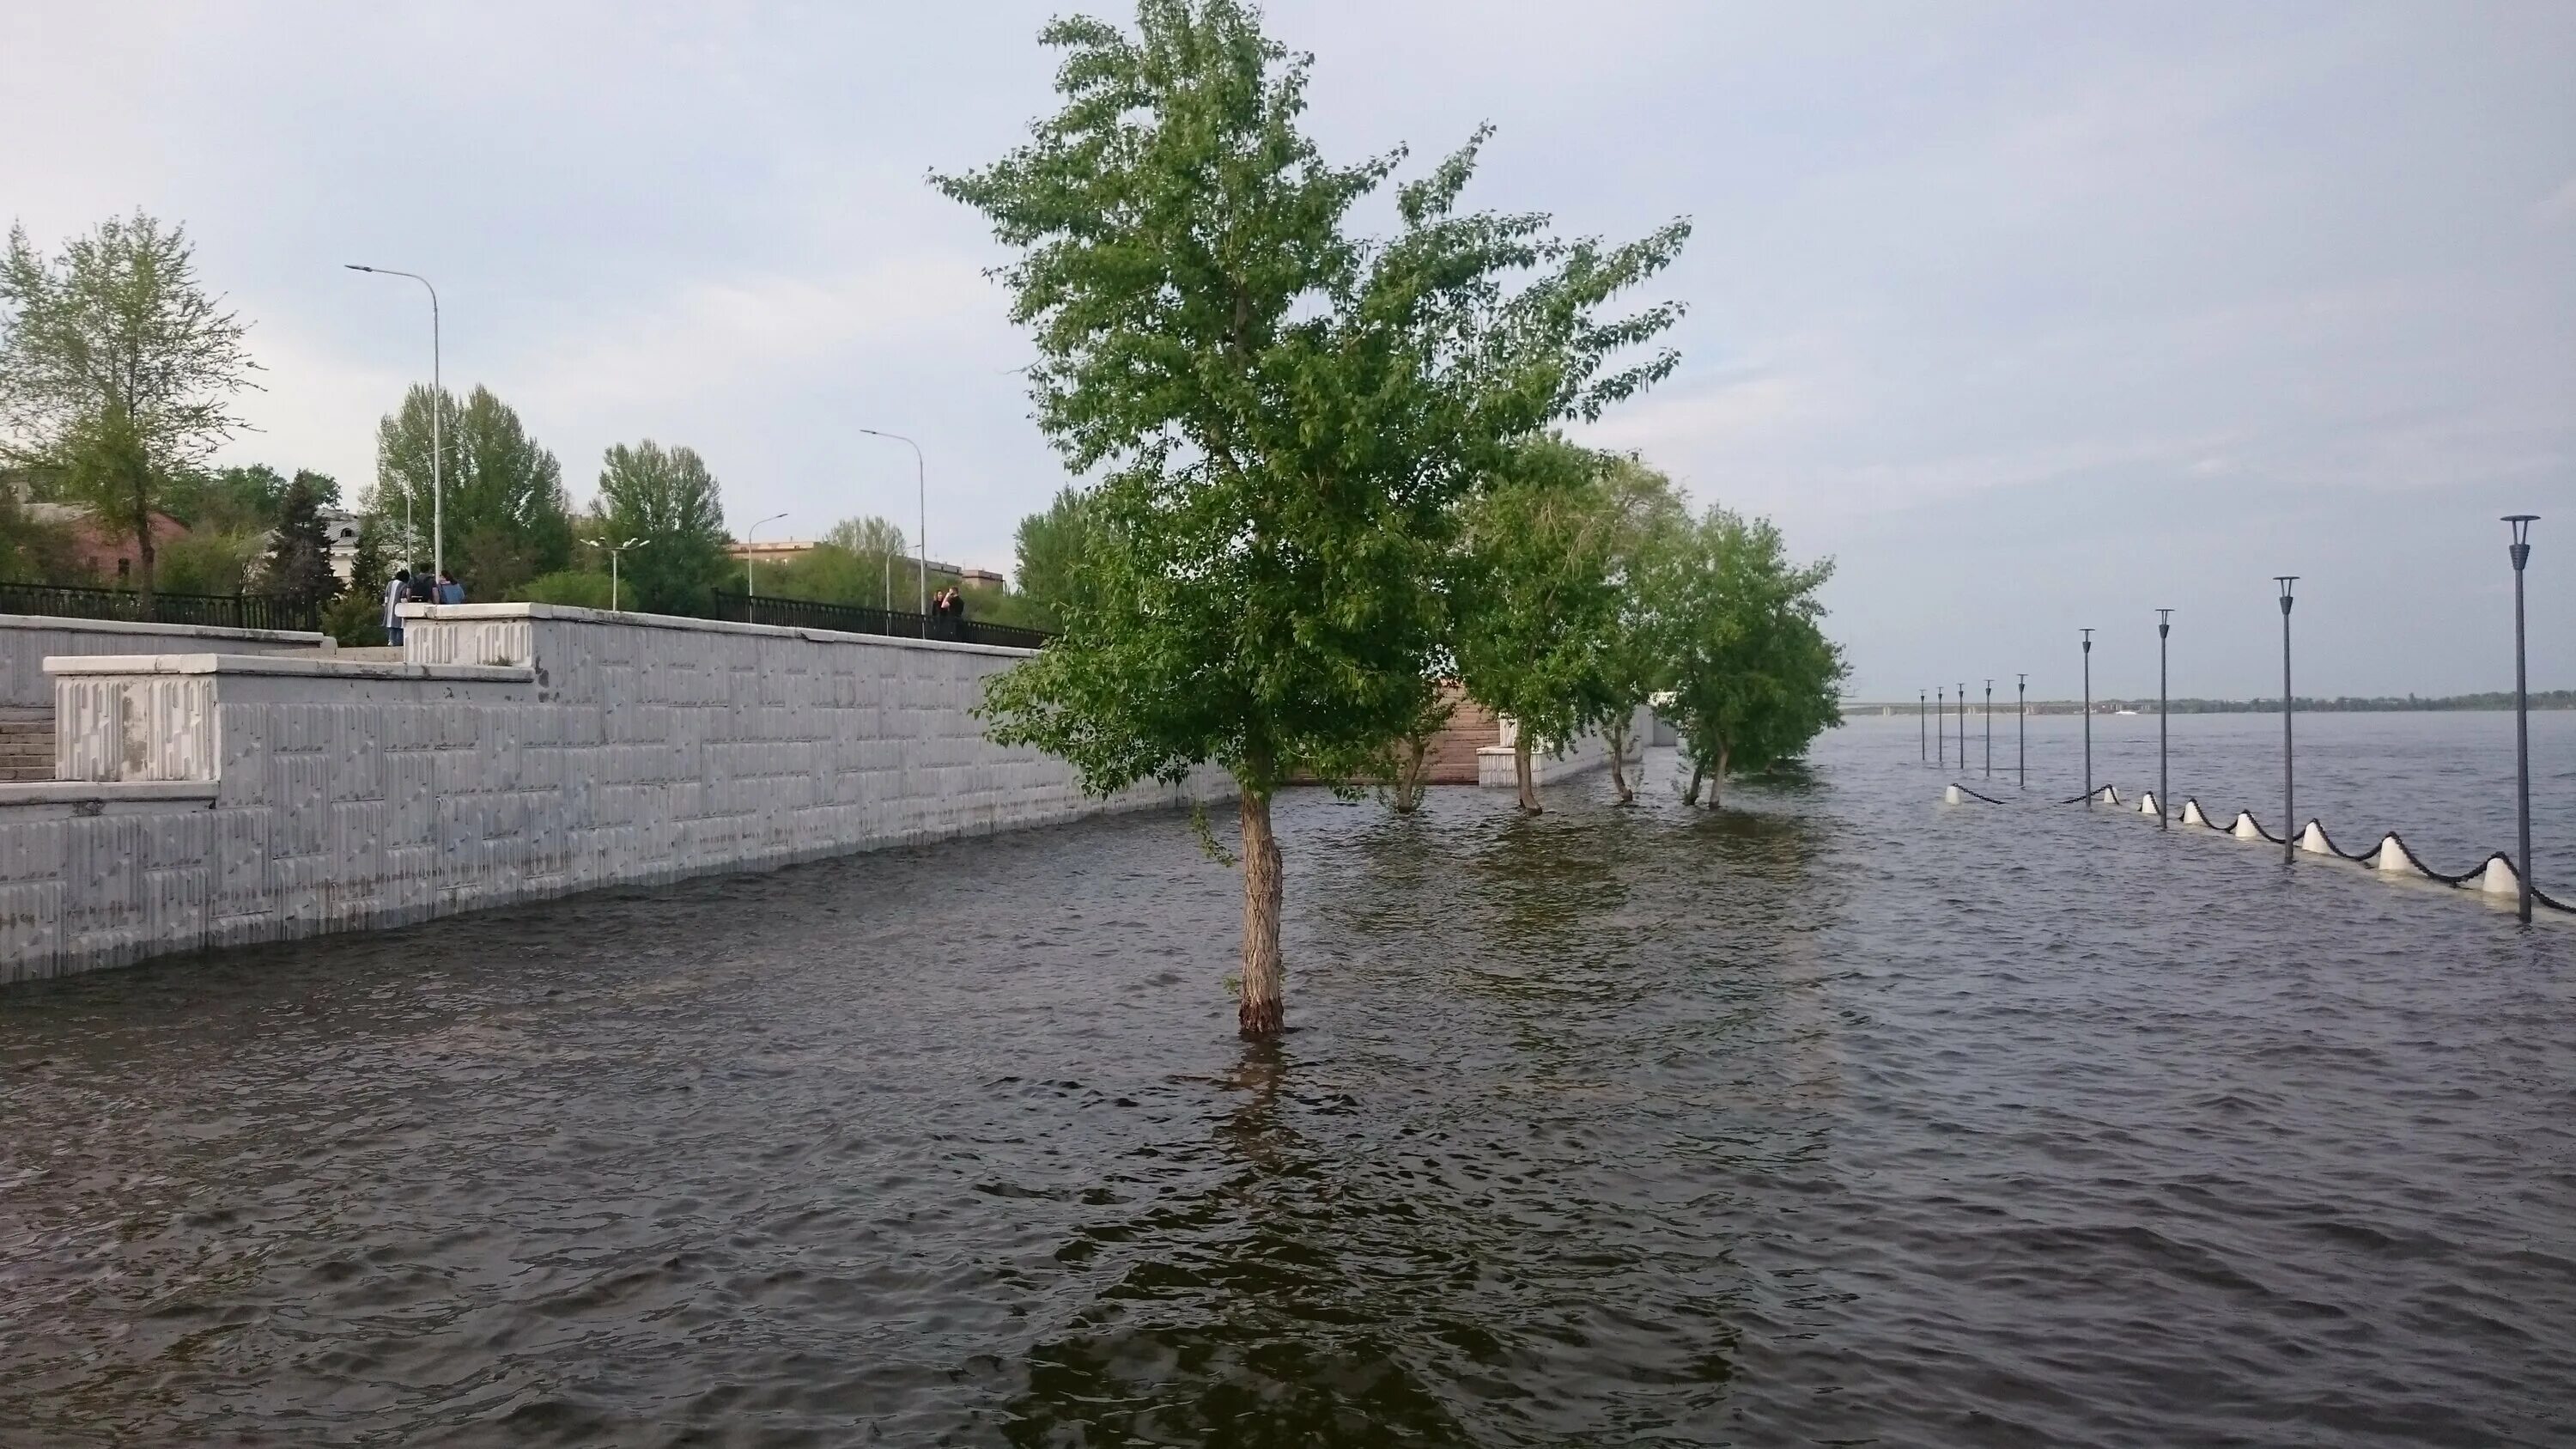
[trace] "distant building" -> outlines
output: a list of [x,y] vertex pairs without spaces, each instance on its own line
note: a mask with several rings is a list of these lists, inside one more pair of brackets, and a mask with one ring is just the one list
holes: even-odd
[[355,562],[364,521],[358,513],[338,508],[324,508],[317,511],[328,541],[330,566],[335,576],[345,584],[353,578]]
[[[24,505],[31,520],[67,526],[74,540],[74,554],[104,583],[122,583],[134,577],[139,561],[139,547],[134,534],[103,526],[84,506],[57,502],[31,502]],[[155,548],[187,534],[187,528],[164,513],[155,512],[150,515]]]
[[[749,559],[766,563],[786,563],[816,548],[819,541],[791,539],[750,543],[735,542],[727,544],[727,554],[736,559]],[[971,586],[1002,588],[1007,587],[1007,578],[1003,573],[977,568],[969,568],[938,560],[929,560],[928,571],[935,575],[950,575]],[[903,554],[902,558],[908,566],[915,555]]]

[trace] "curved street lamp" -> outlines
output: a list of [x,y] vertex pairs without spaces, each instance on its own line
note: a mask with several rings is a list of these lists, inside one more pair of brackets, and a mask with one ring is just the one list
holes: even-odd
[[927,562],[926,539],[926,468],[919,445],[908,437],[870,428],[860,427],[855,430],[867,435],[903,442],[916,453],[919,541],[918,606],[925,638],[927,631],[928,613],[926,579]]
[[[443,575],[443,482],[441,417],[445,400],[441,376],[440,311],[435,286],[419,274],[357,264],[343,264],[347,269],[371,274],[404,277],[420,282],[429,293],[432,307],[433,337],[433,393],[431,401],[433,482],[433,576]],[[413,525],[411,494],[405,489],[406,518],[405,564],[416,567],[416,532]]]
[[746,569],[746,599],[756,598],[756,584],[754,574],[755,557],[752,544],[752,536],[760,526],[787,518],[787,511],[757,520],[746,527],[744,537]]
[[2293,590],[2299,576],[2274,576],[2279,590],[2279,604],[2283,620],[2284,750],[2284,864],[2293,863],[2299,831],[2294,818],[2294,780],[2293,729],[2294,697],[2292,692],[2290,620],[2294,601]]
[[612,575],[612,589],[611,612],[620,612],[619,603],[619,561],[623,552],[644,542],[641,538],[631,538],[619,543],[611,544],[592,539],[580,540],[586,545],[605,549],[611,555]]

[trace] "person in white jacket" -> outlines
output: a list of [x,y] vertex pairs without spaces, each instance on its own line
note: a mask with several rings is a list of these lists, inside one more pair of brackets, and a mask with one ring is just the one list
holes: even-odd
[[382,613],[382,622],[388,644],[397,646],[403,643],[404,632],[402,618],[398,612],[398,606],[407,600],[410,590],[410,570],[405,568],[397,571],[389,582],[384,595]]

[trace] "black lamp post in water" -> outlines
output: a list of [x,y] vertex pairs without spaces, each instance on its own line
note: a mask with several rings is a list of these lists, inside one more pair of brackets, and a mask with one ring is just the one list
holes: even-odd
[[2080,629],[2082,635],[2083,669],[2083,722],[2085,797],[2088,805],[2092,802],[2093,788],[2091,741],[2091,704],[2089,678],[2089,658],[2093,642],[2090,637],[2094,630],[2090,628]]
[[2293,588],[2298,576],[2276,576],[2283,624],[2284,742],[2284,863],[2294,862],[2296,843],[2300,833],[2295,823],[2293,730],[2294,696],[2292,690],[2290,618],[2293,604]]
[[2535,515],[2506,516],[2513,537],[2508,554],[2515,573],[2516,698],[2518,810],[2518,919],[2527,925],[2532,919],[2533,870],[2531,854],[2527,684],[2525,649],[2524,574],[2530,552],[2529,525],[2537,519]]
[[2168,829],[2169,759],[2169,697],[2166,641],[2169,637],[2171,609],[2159,609],[2160,701],[2159,715],[2160,743],[2159,785],[2157,800],[2160,829]]
[[1991,748],[1993,680],[1987,679],[1985,687],[1985,706],[1983,714],[1984,734],[1984,776],[1990,779],[1992,774]]
[[1946,690],[1936,691],[1936,710],[1944,715],[1942,730],[1935,738],[1936,762],[1946,766],[1947,732],[1947,701]]
[[1929,696],[1927,691],[1918,691],[1918,717],[1919,757],[1924,762],[1929,762],[1930,752],[1927,711]]
[[1958,744],[1961,770],[1964,775],[1966,754],[1965,748],[1966,692],[1965,682],[1959,682],[1957,698],[1960,702],[1960,713],[1958,719]]
[[2020,787],[2026,790],[2026,744],[2027,730],[2026,673],[2020,673],[2017,682],[2017,713],[2018,721],[2017,778]]

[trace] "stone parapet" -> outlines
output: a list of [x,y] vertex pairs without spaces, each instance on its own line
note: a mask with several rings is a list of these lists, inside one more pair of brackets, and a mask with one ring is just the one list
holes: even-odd
[[[55,661],[60,782],[43,795],[0,793],[0,981],[55,975],[166,952],[376,926],[609,885],[657,882],[1210,797],[1227,788],[1221,777],[1088,799],[1060,760],[991,743],[974,715],[986,680],[1026,655],[982,646],[523,605],[413,607],[401,664],[183,654]],[[175,799],[123,793],[187,790]]]

